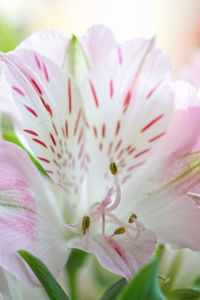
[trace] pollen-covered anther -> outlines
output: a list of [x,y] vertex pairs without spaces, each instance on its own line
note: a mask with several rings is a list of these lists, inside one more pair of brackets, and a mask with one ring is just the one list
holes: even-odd
[[118,167],[116,163],[115,162],[111,162],[110,165],[110,170],[113,175],[116,175],[118,172]]
[[90,224],[90,217],[88,216],[84,216],[82,220],[82,233],[85,235],[88,228],[89,228]]
[[120,235],[124,233],[125,233],[126,229],[123,225],[122,227],[117,228],[114,232],[114,235]]
[[134,223],[134,219],[137,219],[137,215],[133,213],[132,214],[129,218],[128,222],[130,223]]

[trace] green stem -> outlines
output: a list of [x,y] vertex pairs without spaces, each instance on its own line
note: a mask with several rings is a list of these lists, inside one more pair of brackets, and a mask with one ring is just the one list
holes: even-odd
[[70,299],[73,300],[80,300],[80,299],[77,286],[76,283],[76,273],[74,272],[70,272],[70,274],[67,270],[68,278],[68,279],[70,294]]

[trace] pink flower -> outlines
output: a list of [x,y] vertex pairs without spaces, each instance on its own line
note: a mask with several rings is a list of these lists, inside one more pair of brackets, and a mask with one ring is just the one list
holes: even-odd
[[[75,81],[69,73],[61,69],[62,60],[55,64],[57,52],[63,59],[68,41],[60,37],[60,45],[57,41],[58,35],[52,32],[40,33],[27,40],[25,45],[32,47],[50,43],[55,48],[49,47],[50,59],[31,49],[19,49],[11,53],[1,55],[5,75],[12,90],[13,99],[20,113],[22,126],[21,130],[34,154],[54,183],[62,189],[65,205],[63,213],[69,221],[65,223],[56,206],[56,202],[46,183],[31,164],[21,149],[2,142],[0,146],[0,171],[2,190],[0,198],[7,199],[5,205],[0,205],[0,223],[5,236],[0,252],[0,265],[24,280],[20,265],[21,261],[15,252],[19,249],[26,249],[39,256],[56,275],[66,260],[67,246],[82,249],[96,255],[101,264],[107,269],[128,279],[146,262],[150,259],[155,249],[157,241],[173,243],[180,247],[189,247],[195,250],[200,250],[200,239],[199,235],[200,215],[199,208],[187,192],[194,191],[198,185],[198,158],[195,152],[198,147],[200,110],[194,90],[182,83],[175,85],[170,80],[169,61],[165,54],[156,48],[153,40],[133,40],[119,46],[111,38],[102,40],[100,35],[110,36],[111,32],[102,27],[94,27],[90,32],[91,39],[81,39],[82,45],[86,44],[85,54],[92,63],[91,68]],[[5,222],[10,223],[10,233],[5,232]],[[68,231],[74,232],[75,237],[69,240]],[[12,206],[17,194],[17,208]],[[12,257],[16,263],[15,267],[10,262]],[[99,43],[105,51],[99,52]],[[5,247],[10,249],[5,256]],[[53,262],[52,255],[56,258],[58,262]],[[30,222],[24,224],[23,217]],[[44,47],[43,55],[48,50]],[[96,31],[96,39],[92,36]],[[54,211],[59,218],[54,217]]]

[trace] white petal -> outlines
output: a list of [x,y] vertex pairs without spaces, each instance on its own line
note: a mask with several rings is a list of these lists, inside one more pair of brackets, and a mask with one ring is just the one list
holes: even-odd
[[121,46],[120,49],[114,50],[108,56],[98,67],[94,68],[82,85],[81,90],[85,106],[86,116],[90,126],[90,134],[88,137],[88,147],[91,163],[89,179],[90,199],[96,199],[100,202],[105,192],[102,188],[104,184],[104,179],[107,183],[110,175],[109,168],[110,161],[115,161],[119,168],[119,176],[122,184],[125,184],[128,179],[132,178],[131,182],[134,181],[133,177],[138,168],[147,161],[160,138],[164,135],[171,115],[174,100],[171,89],[168,85],[169,65],[168,57],[155,47],[152,41],[146,40],[135,40]]

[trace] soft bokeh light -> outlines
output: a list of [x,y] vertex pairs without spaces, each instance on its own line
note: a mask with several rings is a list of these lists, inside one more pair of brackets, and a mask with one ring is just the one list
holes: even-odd
[[70,37],[73,33],[79,35],[83,35],[87,29],[95,23],[105,24],[113,30],[119,41],[123,41],[132,37],[143,36],[150,37],[156,34],[158,45],[170,54],[172,61],[172,65],[175,71],[179,69],[189,57],[193,48],[200,45],[200,0],[194,0],[124,0],[122,1],[110,0],[18,0],[0,0],[0,13],[16,26],[24,26],[26,35],[38,30],[49,29],[57,29],[65,35]]

